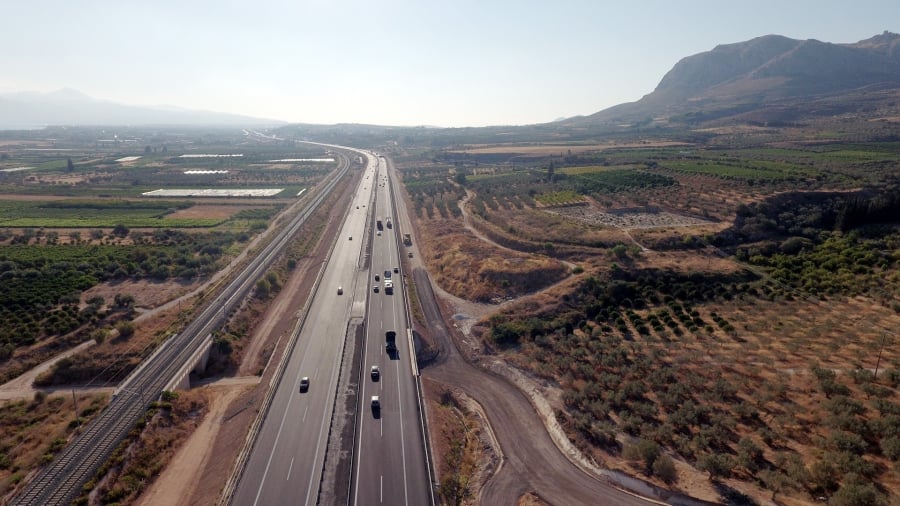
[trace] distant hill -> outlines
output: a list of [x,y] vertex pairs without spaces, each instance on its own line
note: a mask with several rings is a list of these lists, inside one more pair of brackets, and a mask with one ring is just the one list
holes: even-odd
[[842,107],[852,109],[850,104],[900,98],[900,35],[888,31],[880,35],[853,44],[839,44],[810,40],[797,40],[777,35],[767,35],[743,42],[716,46],[710,51],[683,58],[662,79],[654,91],[637,102],[622,104],[588,116],[569,120],[573,123],[629,123],[658,121],[695,123],[726,119],[744,119],[750,121],[788,121],[807,115],[840,113]]
[[127,105],[93,98],[75,90],[64,89],[48,93],[22,93],[0,94],[0,129],[23,129],[54,125],[83,126],[114,125],[222,126],[268,126],[284,124],[285,122],[224,113],[183,109],[174,107],[148,107]]

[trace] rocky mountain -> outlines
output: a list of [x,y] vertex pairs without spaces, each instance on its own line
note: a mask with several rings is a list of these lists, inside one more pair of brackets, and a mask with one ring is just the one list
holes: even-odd
[[283,122],[238,115],[206,111],[191,110],[172,107],[146,107],[127,105],[109,101],[95,99],[75,90],[65,89],[47,93],[22,93],[0,94],[0,129],[23,129],[36,128],[49,125],[73,125],[86,126],[109,125],[160,125],[183,126],[254,126],[283,124]]
[[834,114],[833,107],[821,107],[822,103],[835,104],[835,97],[846,97],[852,102],[869,102],[878,96],[890,101],[900,98],[900,35],[888,31],[879,35],[851,44],[840,44],[809,40],[797,40],[777,35],[768,35],[739,43],[719,45],[710,51],[683,58],[662,79],[654,91],[636,102],[619,105],[578,120],[584,122],[621,122],[680,121],[691,123],[732,118],[781,119],[803,113]]

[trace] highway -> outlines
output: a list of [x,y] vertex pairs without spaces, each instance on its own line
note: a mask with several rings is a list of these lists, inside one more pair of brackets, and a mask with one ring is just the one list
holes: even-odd
[[[362,360],[357,431],[350,505],[427,505],[433,503],[426,459],[416,386],[414,352],[407,330],[408,324],[405,302],[406,295],[400,258],[398,222],[387,182],[386,165],[381,163],[376,190],[375,213],[384,223],[380,236],[376,226],[372,233],[371,270],[368,277],[369,291],[366,332],[367,338]],[[397,352],[386,353],[386,334],[389,330],[396,332]],[[384,291],[385,278],[388,274],[395,287],[392,295]],[[377,412],[371,408],[371,396],[379,396],[381,407]],[[370,372],[374,364],[380,368],[380,379],[374,380]],[[387,226],[387,217],[391,217],[392,227]]]
[[272,239],[248,265],[217,295],[205,304],[196,317],[183,331],[167,340],[125,380],[104,411],[90,422],[74,440],[47,466],[36,476],[14,500],[11,504],[32,505],[69,504],[81,491],[82,485],[89,480],[144,413],[151,402],[157,398],[199,348],[209,345],[212,331],[223,323],[229,312],[235,308],[279,255],[300,227],[349,169],[349,161],[341,154],[338,167],[321,187],[317,188],[313,197]]
[[[360,273],[368,209],[372,199],[376,167],[375,157],[371,157],[351,202],[347,203],[349,210],[309,307],[309,312],[281,377],[233,498],[232,502],[239,505],[316,504],[323,466],[337,383],[340,372],[340,361],[350,317],[363,318],[368,285],[365,273]],[[309,377],[309,390],[300,393],[301,377]]]
[[[330,256],[278,383],[231,502],[238,505],[315,504],[320,500],[320,489],[339,376],[353,369],[349,364],[340,365],[349,330],[357,323],[364,323],[366,338],[361,352],[360,383],[356,413],[356,437],[351,446],[340,450],[354,452],[349,500],[354,504],[433,505],[420,413],[412,350],[406,336],[408,326],[397,229],[384,224],[379,235],[374,217],[384,218],[393,212],[383,161],[370,153],[360,152],[369,162],[351,202],[347,203],[349,211]],[[385,354],[385,331],[397,332],[397,352],[392,358]],[[396,288],[391,295],[384,290],[385,271],[389,271]],[[371,381],[370,366],[378,365],[381,371],[379,381]],[[373,412],[370,399],[374,394],[380,397],[381,409]],[[300,391],[300,379],[309,377],[309,389]]]

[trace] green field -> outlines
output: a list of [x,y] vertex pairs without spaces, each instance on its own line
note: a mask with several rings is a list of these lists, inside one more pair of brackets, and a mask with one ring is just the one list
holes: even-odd
[[147,202],[119,201],[97,201],[69,200],[44,202],[4,201],[0,200],[0,227],[17,228],[109,228],[120,224],[132,228],[177,228],[210,227],[223,223],[227,219],[219,218],[167,218],[166,216],[175,210],[190,207],[192,203],[164,201]]

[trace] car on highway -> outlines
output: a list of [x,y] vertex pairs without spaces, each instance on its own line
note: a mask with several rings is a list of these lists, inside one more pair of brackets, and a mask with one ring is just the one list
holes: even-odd
[[380,370],[378,366],[376,365],[372,365],[370,371],[371,377],[373,381],[379,381],[380,375]]
[[348,240],[352,241],[352,236],[349,236]]
[[377,236],[381,236],[382,234],[382,232],[381,231],[377,231]]
[[375,293],[379,293],[380,290],[379,285],[378,286],[377,284],[373,286],[373,292]]
[[373,411],[377,413],[380,409],[380,403],[379,396],[372,396],[371,399],[371,406]]
[[399,272],[399,268],[397,267],[393,267],[393,271],[394,273],[398,273]]
[[413,252],[411,251],[409,252],[408,253],[408,257],[411,258],[413,257]]
[[343,289],[342,286],[338,286],[337,290],[337,294],[340,295],[344,294],[343,293]]
[[379,274],[375,274],[374,279],[376,282],[380,281],[380,276]]
[[300,392],[304,392],[308,391],[310,383],[310,381],[308,377],[302,377],[300,381],[299,390]]
[[386,280],[391,278],[391,271],[389,270],[385,270],[384,273],[384,277]]

